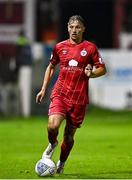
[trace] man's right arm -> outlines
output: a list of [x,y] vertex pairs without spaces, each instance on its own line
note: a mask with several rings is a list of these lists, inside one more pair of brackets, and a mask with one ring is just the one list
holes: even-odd
[[42,87],[39,93],[37,94],[36,99],[36,103],[41,103],[45,95],[46,90],[51,79],[53,75],[55,70],[55,66],[50,63],[46,69],[44,76],[43,81]]

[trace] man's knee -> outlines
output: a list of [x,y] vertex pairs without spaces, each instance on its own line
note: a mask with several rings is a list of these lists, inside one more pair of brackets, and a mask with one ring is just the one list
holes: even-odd
[[76,128],[72,128],[72,127],[67,125],[65,129],[64,136],[64,141],[68,143],[73,143],[74,141],[74,137],[76,130]]
[[54,132],[54,131],[58,131],[59,128],[61,123],[64,118],[63,116],[59,115],[52,115],[49,117],[48,126],[49,127],[47,127],[49,131]]
[[48,128],[47,126],[48,131],[53,132],[59,131],[58,130],[58,126],[55,124],[50,124],[52,123],[48,124]]

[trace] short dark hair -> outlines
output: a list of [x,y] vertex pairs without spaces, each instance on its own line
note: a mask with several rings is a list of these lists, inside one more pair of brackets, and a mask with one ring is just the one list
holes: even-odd
[[68,23],[68,24],[73,21],[80,21],[85,27],[86,25],[85,20],[81,17],[83,16],[78,15],[74,15],[70,17]]

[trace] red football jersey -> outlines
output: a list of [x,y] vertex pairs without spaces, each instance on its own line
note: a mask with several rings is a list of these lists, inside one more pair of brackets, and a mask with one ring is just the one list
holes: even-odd
[[88,99],[88,82],[89,78],[85,75],[84,70],[88,63],[97,68],[101,66],[105,66],[95,44],[85,40],[82,42],[78,44],[71,44],[69,40],[66,40],[59,43],[54,47],[50,62],[54,65],[55,65],[60,62],[60,70],[58,78],[55,84],[51,94],[51,98],[56,97],[54,96],[59,96],[65,100],[69,101],[73,104],[85,104],[89,102]]

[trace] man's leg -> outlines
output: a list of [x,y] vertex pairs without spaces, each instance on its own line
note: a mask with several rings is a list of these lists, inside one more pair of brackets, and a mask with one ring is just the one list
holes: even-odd
[[61,123],[64,119],[64,117],[63,116],[58,114],[53,114],[55,115],[50,115],[49,117],[47,130],[48,132],[49,145],[47,147],[42,156],[42,158],[47,157],[47,158],[51,158],[55,148],[56,147],[58,143],[57,139],[59,127],[60,127]]
[[58,173],[62,173],[64,168],[65,161],[66,161],[69,155],[74,144],[74,136],[77,129],[78,128],[79,128],[83,121],[85,113],[86,105],[73,105],[72,109],[70,109],[69,114],[67,117],[67,121],[64,133],[64,138],[61,146],[61,150],[60,159],[57,164],[57,171]]
[[67,123],[65,129],[64,134],[64,138],[61,146],[61,150],[60,159],[57,164],[57,171],[58,173],[62,173],[64,168],[65,161],[66,161],[69,155],[74,144],[74,136],[77,128],[72,127],[71,125]]

